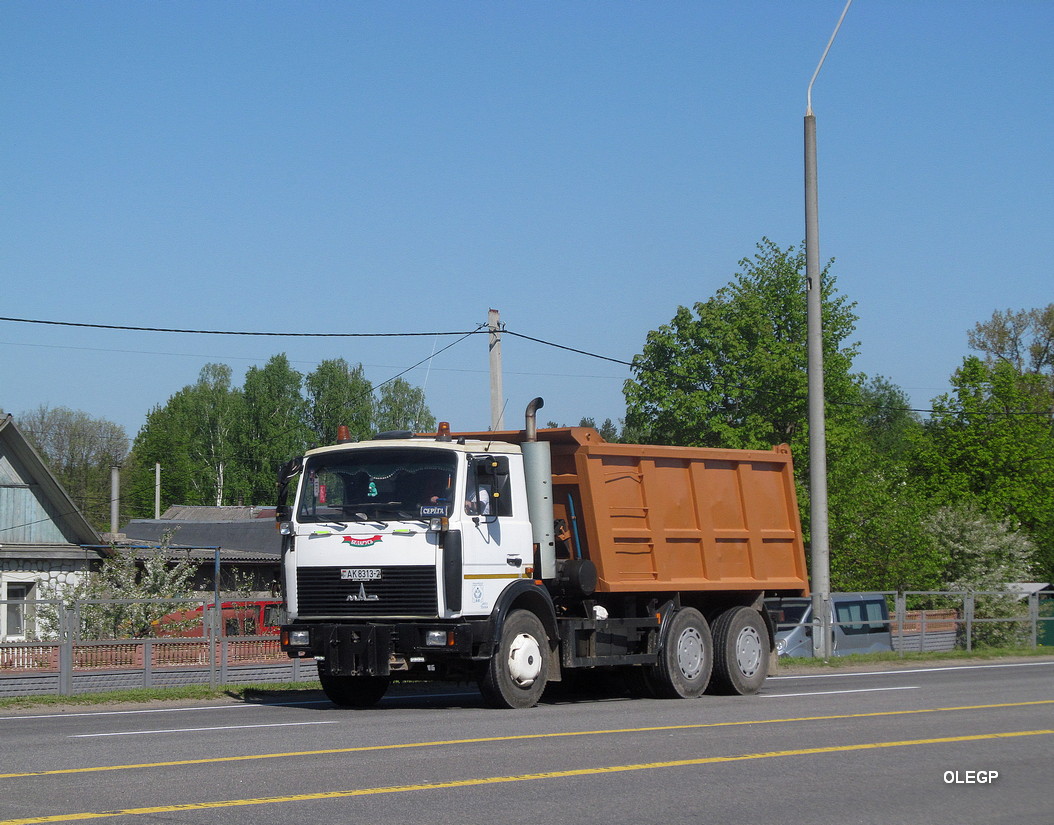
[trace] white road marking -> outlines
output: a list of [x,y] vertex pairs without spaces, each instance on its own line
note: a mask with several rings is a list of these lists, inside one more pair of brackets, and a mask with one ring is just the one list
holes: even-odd
[[918,686],[896,686],[884,688],[858,689],[807,692],[798,693],[774,694],[761,694],[761,698],[776,698],[841,694],[902,690],[919,689]]
[[311,700],[283,703],[227,704],[223,705],[167,708],[151,708],[131,710],[111,711],[94,711],[32,715],[21,715],[0,717],[0,721],[53,719],[58,718],[66,719],[71,718],[116,715],[136,715],[156,713],[170,713],[194,711],[228,710],[266,707],[295,706],[314,704],[329,704],[328,700]]
[[110,732],[72,735],[68,738],[87,738],[157,734],[196,732],[239,729],[264,728],[334,724],[338,724],[337,720],[321,721],[265,724],[204,727],[177,729],[144,730],[121,732]]
[[999,668],[1054,666],[1054,662],[1050,661],[1030,662],[999,664],[917,668],[883,671],[825,672],[816,674],[800,675],[770,676],[768,680],[797,679],[809,679],[839,677],[851,677],[889,675],[897,675],[917,673],[937,673],[947,671],[954,671]]

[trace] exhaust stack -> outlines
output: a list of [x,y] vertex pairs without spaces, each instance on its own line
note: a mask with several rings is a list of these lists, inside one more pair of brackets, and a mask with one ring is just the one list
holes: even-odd
[[555,578],[556,572],[552,477],[550,446],[548,442],[538,442],[537,437],[537,412],[544,404],[543,398],[537,397],[530,402],[526,408],[525,439],[521,446],[524,462],[524,469],[527,491],[529,513],[532,526],[533,541],[538,545],[540,568],[537,574],[539,578],[549,581]]

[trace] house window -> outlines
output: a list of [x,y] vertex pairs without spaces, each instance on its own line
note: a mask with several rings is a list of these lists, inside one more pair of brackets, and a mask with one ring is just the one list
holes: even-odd
[[6,588],[6,603],[4,607],[6,616],[6,635],[10,637],[22,637],[26,636],[27,616],[27,610],[32,584],[14,583],[7,583]]

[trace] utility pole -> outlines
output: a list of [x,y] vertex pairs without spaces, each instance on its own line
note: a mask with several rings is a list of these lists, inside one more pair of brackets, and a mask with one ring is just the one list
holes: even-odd
[[156,462],[155,465],[155,485],[154,508],[154,519],[156,520],[160,519],[160,504],[161,482],[161,464]]
[[110,532],[113,538],[116,538],[119,528],[120,478],[120,471],[121,467],[118,463],[111,466],[111,488],[110,511]]
[[491,430],[495,431],[504,430],[503,409],[504,411],[502,376],[501,331],[499,310],[489,309],[488,315],[489,341],[490,391],[491,421]]
[[819,259],[818,204],[818,183],[816,153],[816,126],[811,104],[812,87],[852,2],[848,0],[808,86],[805,122],[805,198],[807,301],[808,387],[811,543],[811,580],[813,615],[813,653],[816,658],[828,658],[832,656],[829,541],[822,319],[822,289]]

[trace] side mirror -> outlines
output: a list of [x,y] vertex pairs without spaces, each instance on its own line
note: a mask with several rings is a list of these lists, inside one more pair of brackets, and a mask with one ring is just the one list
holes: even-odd
[[302,472],[304,461],[303,457],[297,457],[282,465],[278,473],[276,520],[278,522],[288,521],[291,517],[291,508],[286,504],[288,495],[288,488],[290,481]]
[[282,465],[278,473],[278,481],[280,485],[287,484],[294,477],[302,472],[304,459],[301,457],[296,457]]

